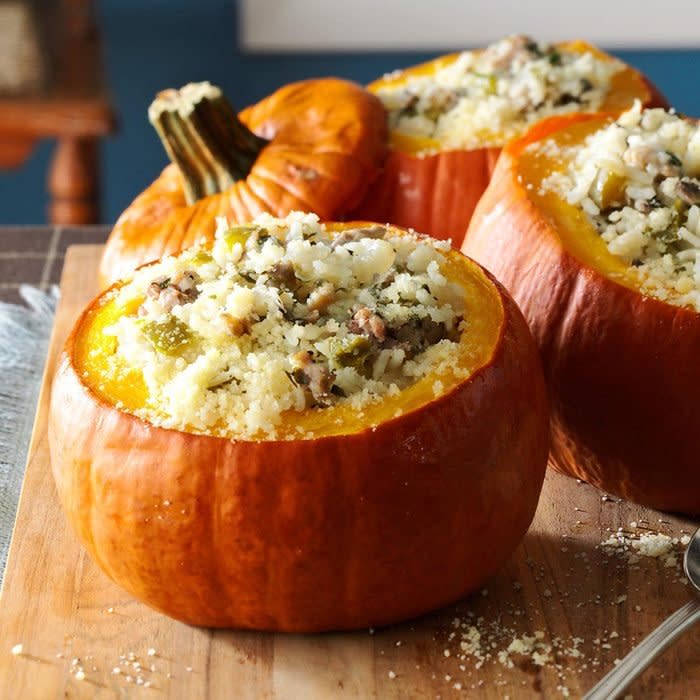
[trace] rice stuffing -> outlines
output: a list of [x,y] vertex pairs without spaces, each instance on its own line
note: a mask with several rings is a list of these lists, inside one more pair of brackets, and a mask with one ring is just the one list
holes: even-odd
[[643,110],[639,103],[608,126],[588,136],[584,144],[567,156],[568,164],[564,172],[551,175],[542,183],[545,190],[553,190],[570,203],[582,208],[606,244],[609,251],[629,265],[631,274],[645,293],[672,304],[691,307],[700,312],[700,130],[696,123],[661,109]]
[[388,111],[390,128],[409,137],[437,139],[443,149],[462,149],[489,146],[499,146],[522,132],[530,124],[550,115],[582,111],[598,111],[610,91],[612,77],[625,67],[619,61],[603,58],[590,51],[581,52],[538,42],[527,36],[512,36],[488,46],[484,51],[463,51],[456,60],[436,70],[433,74],[410,76],[408,81],[382,87],[377,93]]
[[[125,367],[140,369],[149,394],[146,406],[134,412],[154,424],[169,428],[252,439],[275,438],[286,411],[318,410],[348,403],[354,410],[396,394],[432,372],[461,371],[454,363],[454,354],[465,326],[463,288],[447,279],[441,271],[449,245],[415,234],[404,235],[378,225],[332,233],[311,214],[293,213],[283,220],[264,215],[248,226],[230,226],[220,219],[213,248],[195,248],[139,270],[131,281],[115,291],[117,304],[137,306],[104,331],[116,339],[112,371],[119,372]],[[436,394],[444,390],[441,382],[433,383]]]

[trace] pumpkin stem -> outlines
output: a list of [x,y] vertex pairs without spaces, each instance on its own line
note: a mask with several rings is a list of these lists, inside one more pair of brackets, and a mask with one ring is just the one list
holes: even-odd
[[149,119],[159,135],[170,158],[180,169],[183,178],[186,201],[191,204],[204,197],[221,192],[248,175],[258,155],[268,141],[256,135],[241,122],[232,106],[219,88],[207,82],[188,84],[179,90],[169,89],[159,93],[149,108]]

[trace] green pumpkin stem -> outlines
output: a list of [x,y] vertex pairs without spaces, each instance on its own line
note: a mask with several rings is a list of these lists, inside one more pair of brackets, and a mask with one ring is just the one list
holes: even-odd
[[158,94],[148,110],[149,120],[156,130],[172,162],[178,166],[182,175],[186,200],[191,204],[207,196],[221,192],[248,175],[260,152],[268,142],[251,131],[240,121],[235,111],[220,89],[207,82],[188,84],[179,90],[169,89]]

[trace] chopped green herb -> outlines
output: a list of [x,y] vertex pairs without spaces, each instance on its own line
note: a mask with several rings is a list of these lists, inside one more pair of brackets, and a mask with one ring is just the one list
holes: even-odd
[[236,380],[232,377],[222,380],[214,384],[207,387],[207,390],[212,391],[216,390],[223,387],[227,386],[233,383]]
[[678,228],[670,228],[659,232],[655,234],[658,239],[666,243],[671,243],[675,242],[679,240]]
[[297,386],[309,385],[309,378],[302,368],[297,368],[293,370],[290,378],[294,380]]
[[683,166],[682,165],[682,161],[673,153],[669,151],[665,151],[665,155],[666,154],[668,158],[668,162],[672,165],[679,167]]
[[240,277],[252,284],[255,284],[258,278],[251,272],[240,270],[236,271]]
[[286,370],[284,370],[285,374],[286,375],[293,386],[297,387],[300,385],[299,384],[295,377],[293,373]]
[[554,49],[548,54],[548,58],[550,65],[557,66],[561,65],[562,61],[562,57],[560,53],[555,49]]

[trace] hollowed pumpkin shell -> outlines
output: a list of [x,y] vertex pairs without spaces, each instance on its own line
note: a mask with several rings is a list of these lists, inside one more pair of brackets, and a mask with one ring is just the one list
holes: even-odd
[[[129,387],[105,384],[100,373],[102,329],[118,312],[109,293],[102,294],[85,309],[66,344],[53,385],[50,416],[50,443],[53,473],[62,504],[81,541],[106,574],[140,600],[173,617],[196,625],[298,631],[357,628],[397,621],[445,605],[476,589],[504,563],[531,523],[542,484],[548,448],[548,413],[545,388],[536,348],[517,306],[498,284],[476,264],[453,250],[442,271],[464,287],[470,329],[463,334],[454,362],[472,369],[469,378],[456,380],[454,373],[434,374],[366,411],[364,418],[342,408],[314,409],[288,415],[284,421],[314,431],[314,439],[248,441],[162,429],[116,407],[116,401],[128,398]],[[448,390],[436,399],[431,386],[439,378]]]
[[553,161],[544,154],[525,150],[528,145],[550,138],[569,147],[581,142],[589,134],[608,125],[611,119],[598,115],[583,115],[547,120],[504,149],[492,181],[476,211],[462,249],[500,278],[521,307],[541,351],[552,403],[552,463],[555,468],[618,495],[651,507],[700,514],[700,473],[696,438],[700,399],[695,388],[700,386],[700,313],[663,302],[641,293],[623,262],[611,254],[584,213],[552,192],[542,192],[538,184],[553,170],[563,167],[564,160]]

